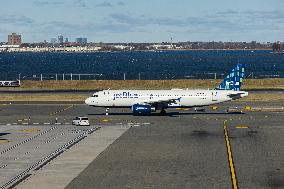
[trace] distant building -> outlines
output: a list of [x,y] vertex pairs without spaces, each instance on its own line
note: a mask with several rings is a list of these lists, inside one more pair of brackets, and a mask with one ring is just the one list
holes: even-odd
[[76,38],[76,43],[81,44],[87,44],[87,38]]
[[59,36],[58,37],[58,43],[63,44],[64,40],[63,36],[61,35]]
[[17,35],[16,33],[10,33],[12,34],[8,35],[8,45],[21,45],[22,41],[21,40],[21,35]]
[[53,37],[55,38],[51,38],[51,43],[53,44],[57,43],[57,38]]
[[69,42],[68,38],[65,38],[64,42],[67,43]]
[[151,48],[158,49],[172,49],[175,47],[171,44],[155,44],[151,46],[153,47]]

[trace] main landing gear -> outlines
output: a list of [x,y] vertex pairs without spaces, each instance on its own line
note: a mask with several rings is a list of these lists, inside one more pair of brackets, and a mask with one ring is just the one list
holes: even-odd
[[165,116],[167,114],[165,109],[162,109],[160,113],[160,115]]

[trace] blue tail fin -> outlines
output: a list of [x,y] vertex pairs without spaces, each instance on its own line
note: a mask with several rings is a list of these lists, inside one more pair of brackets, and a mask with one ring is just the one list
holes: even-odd
[[217,90],[230,90],[239,91],[245,75],[245,64],[237,64],[236,66],[224,80],[216,89]]

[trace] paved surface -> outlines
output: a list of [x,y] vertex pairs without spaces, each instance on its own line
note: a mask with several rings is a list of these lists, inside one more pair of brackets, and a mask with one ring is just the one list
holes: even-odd
[[116,127],[107,127],[101,128],[85,139],[73,148],[67,151],[42,169],[34,173],[33,176],[28,179],[24,182],[17,186],[18,189],[39,189],[39,185],[41,189],[59,189],[63,188],[77,176],[83,170],[103,151],[129,128],[128,126],[118,126]]
[[3,139],[10,142],[4,143],[0,145],[0,157],[1,155],[0,166],[1,171],[0,174],[0,188],[7,188],[22,180],[24,178],[30,176],[31,172],[36,170],[40,168],[58,155],[63,152],[74,144],[78,141],[79,137],[87,131],[94,129],[90,127],[79,129],[73,126],[31,126],[2,126],[1,129],[1,139],[5,138]]
[[240,188],[284,188],[284,152],[283,148],[284,140],[284,113],[279,114],[275,113],[268,114],[266,113],[257,113],[252,115],[248,115],[249,117],[245,119],[231,121],[231,126],[242,125],[246,125],[250,127],[247,129],[238,129],[235,127],[230,127],[229,133],[231,138],[231,144],[233,149],[234,159],[239,187]]
[[[179,114],[171,112],[170,116],[162,117],[156,116],[131,118],[126,115],[115,115],[110,117],[113,119],[123,119],[127,117],[133,121],[140,122],[148,122],[152,124],[139,127],[134,127],[129,130],[95,160],[74,180],[67,187],[68,189],[75,188],[168,188],[233,188],[232,183],[232,178],[228,161],[228,150],[226,146],[224,131],[224,120],[228,120],[228,133],[236,177],[236,181],[239,188],[284,188],[284,166],[283,162],[284,152],[283,148],[284,124],[284,113],[254,112],[249,112],[245,114],[228,114],[220,112],[212,113],[203,113],[193,114],[185,111]],[[273,104],[264,103],[265,106],[284,105],[282,104]],[[233,107],[239,104],[232,104]]]
[[[227,163],[226,148],[224,144],[222,121],[215,121],[209,124],[209,121],[204,121],[200,119],[195,119],[191,121],[183,120],[179,117],[175,117],[170,122],[169,119],[156,121],[160,124],[154,124],[150,126],[134,127],[126,133],[114,144],[109,148],[98,158],[90,164],[88,168],[81,173],[67,188],[227,188],[231,186],[230,181],[230,175]],[[86,179],[91,180],[86,183]]]
[[[0,133],[4,133],[0,138],[14,140],[21,135],[6,134],[4,127],[20,127],[12,124],[17,123],[26,128],[25,124],[46,123],[43,127],[48,128],[52,127],[56,121],[64,124],[56,126],[65,127],[64,123],[71,123],[72,118],[79,115],[87,115],[92,123],[107,128],[113,128],[127,125],[132,127],[105,150],[87,166],[66,188],[168,188],[232,188],[232,175],[229,164],[228,155],[228,148],[225,141],[224,120],[228,120],[228,127],[229,143],[232,154],[233,164],[237,184],[239,188],[284,188],[284,166],[283,162],[284,152],[283,148],[284,124],[284,112],[248,112],[244,114],[228,114],[224,111],[229,107],[241,107],[248,104],[258,107],[279,107],[284,106],[284,102],[266,103],[268,102],[246,103],[235,102],[221,105],[217,112],[208,109],[204,112],[195,113],[190,110],[171,110],[168,115],[162,117],[158,115],[136,117],[131,115],[131,111],[123,109],[110,110],[110,115],[105,117],[103,108],[95,108],[79,105],[14,105],[0,106],[0,120],[1,126]],[[57,159],[50,162],[50,166],[55,163]],[[42,168],[43,172],[49,168],[47,166]],[[59,158],[64,158],[65,152]],[[0,148],[4,145],[12,144],[0,144]],[[79,145],[84,143],[84,139]],[[72,148],[77,149],[77,145]]]

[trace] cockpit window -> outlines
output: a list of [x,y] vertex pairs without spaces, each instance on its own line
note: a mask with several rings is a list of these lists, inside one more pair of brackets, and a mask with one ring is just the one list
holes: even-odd
[[97,97],[99,96],[95,94],[91,97]]

